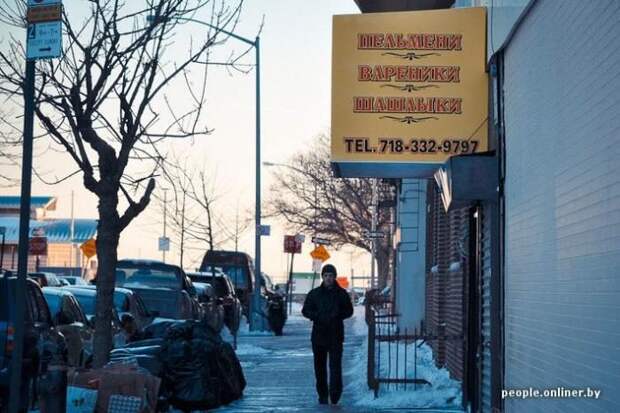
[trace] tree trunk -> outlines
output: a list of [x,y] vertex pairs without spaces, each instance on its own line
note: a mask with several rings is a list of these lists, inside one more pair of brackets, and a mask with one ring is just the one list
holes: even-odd
[[98,368],[106,364],[109,359],[109,353],[113,347],[111,322],[112,318],[113,298],[115,283],[115,274],[118,256],[117,251],[120,237],[119,220],[117,209],[118,199],[116,195],[99,198],[99,220],[97,230],[97,247],[98,266],[96,280],[96,307],[95,330],[93,343],[94,349],[94,367]]

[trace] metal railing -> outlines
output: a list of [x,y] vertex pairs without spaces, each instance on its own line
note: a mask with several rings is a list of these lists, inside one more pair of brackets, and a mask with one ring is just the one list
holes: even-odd
[[[366,321],[368,325],[368,332],[367,382],[369,389],[374,391],[375,398],[379,396],[379,391],[381,384],[396,388],[417,390],[422,386],[430,386],[434,384],[419,375],[418,367],[419,363],[420,347],[426,343],[439,340],[448,341],[454,340],[463,342],[464,335],[449,335],[430,333],[422,329],[407,330],[399,331],[397,320],[401,316],[394,311],[393,302],[383,296],[370,294],[366,302]],[[460,401],[461,407],[464,402],[463,397]]]

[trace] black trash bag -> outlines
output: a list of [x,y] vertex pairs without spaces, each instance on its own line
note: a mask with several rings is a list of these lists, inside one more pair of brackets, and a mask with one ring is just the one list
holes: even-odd
[[176,340],[169,339],[184,330],[178,330],[169,335],[166,343],[162,348],[161,358],[163,362],[164,384],[170,397],[170,404],[176,408],[183,410],[201,410],[213,408],[220,405],[217,391],[218,385],[211,369],[212,361],[209,355],[214,353],[214,348],[208,340]]
[[246,384],[240,364],[232,347],[221,339],[221,336],[204,322],[185,321],[171,326],[167,330],[159,355],[163,370],[162,375],[164,392],[168,395],[170,404],[174,407],[186,411],[210,409],[237,399],[241,396]]
[[167,341],[174,340],[192,340],[194,333],[195,325],[199,323],[193,320],[181,320],[169,326],[163,338]]
[[156,338],[164,338],[169,328],[184,323],[184,321],[180,320],[170,320],[168,321],[161,321],[151,324],[147,326],[143,329],[144,334],[149,337]]
[[241,397],[246,386],[246,382],[241,365],[234,350],[229,343],[223,342],[215,353],[215,363],[217,367],[217,380],[219,384],[219,399],[222,404],[227,404]]
[[192,338],[197,339],[207,340],[216,345],[220,345],[223,341],[219,332],[215,330],[205,322],[195,322],[193,326]]
[[268,303],[267,316],[269,326],[276,336],[281,336],[287,318],[286,307],[284,300],[279,296],[275,296],[270,299]]

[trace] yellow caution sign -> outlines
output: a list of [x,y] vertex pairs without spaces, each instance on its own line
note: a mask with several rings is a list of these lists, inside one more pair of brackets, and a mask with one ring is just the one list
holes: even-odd
[[326,249],[323,245],[318,245],[310,254],[312,258],[319,260],[324,262],[325,261],[330,258],[330,255]]
[[80,245],[80,249],[85,256],[90,259],[92,257],[96,255],[96,241],[93,237]]

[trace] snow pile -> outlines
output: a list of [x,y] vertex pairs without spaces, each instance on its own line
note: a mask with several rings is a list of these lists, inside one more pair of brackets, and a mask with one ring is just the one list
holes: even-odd
[[257,346],[249,344],[243,343],[241,343],[237,345],[236,353],[238,356],[257,355],[261,355],[263,354],[270,353],[270,351],[264,348]]
[[265,331],[250,331],[249,327],[249,323],[247,321],[246,317],[242,317],[239,328],[237,334],[238,337],[243,336],[269,336],[273,335],[273,332],[269,331],[265,321]]
[[352,323],[351,329],[352,334],[355,335],[368,336],[368,327],[365,321],[365,306],[354,306],[353,325]]
[[[446,369],[436,367],[433,358],[432,349],[426,344],[419,341],[415,344],[419,346],[415,351],[413,342],[409,342],[406,347],[404,343],[392,343],[388,351],[388,343],[381,343],[380,352],[380,377],[405,378],[405,348],[407,352],[407,379],[414,379],[414,354],[417,354],[417,373],[415,377],[427,380],[431,385],[417,385],[416,391],[413,384],[393,384],[380,383],[379,398],[374,399],[374,392],[368,389],[367,380],[367,366],[368,340],[364,339],[363,344],[359,346],[350,365],[354,367],[345,372],[347,378],[345,391],[355,397],[354,405],[376,408],[426,408],[430,407],[443,408],[459,408],[461,401],[461,383],[450,378],[449,373]],[[367,329],[364,319],[363,307],[356,307],[354,323],[352,327],[354,334],[367,335]],[[396,362],[396,354],[398,350],[398,366]],[[376,351],[379,352],[378,342]],[[391,353],[391,366],[389,356]]]

